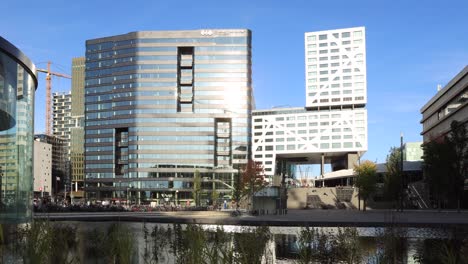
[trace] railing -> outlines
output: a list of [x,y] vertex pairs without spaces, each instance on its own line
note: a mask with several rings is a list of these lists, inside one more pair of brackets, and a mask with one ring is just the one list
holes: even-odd
[[410,191],[416,194],[417,201],[418,205],[421,209],[425,209],[429,208],[428,206],[422,197],[417,189],[414,185],[409,185]]

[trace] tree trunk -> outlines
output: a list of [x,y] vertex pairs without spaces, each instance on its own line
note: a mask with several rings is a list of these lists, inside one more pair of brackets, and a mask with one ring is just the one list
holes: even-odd
[[363,199],[363,211],[366,211],[366,200],[368,199]]
[[360,195],[358,192],[358,211],[360,211],[360,206],[361,204],[360,199]]

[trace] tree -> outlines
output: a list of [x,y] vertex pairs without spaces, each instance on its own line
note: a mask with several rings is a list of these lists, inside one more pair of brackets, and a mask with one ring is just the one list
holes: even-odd
[[387,156],[386,163],[386,167],[387,171],[384,176],[384,197],[388,200],[396,202],[398,199],[402,199],[404,194],[401,187],[403,178],[403,176],[401,169],[401,157],[402,153],[400,148],[392,147],[389,154]]
[[454,194],[457,201],[457,208],[460,209],[460,204],[463,198],[464,186],[465,177],[468,175],[468,134],[465,125],[457,121],[452,121],[451,126],[451,132],[447,138],[447,141],[450,146],[452,150],[451,156],[453,159],[451,165],[452,165]]
[[[260,190],[267,186],[267,182],[265,181],[265,177],[263,168],[261,164],[256,162],[252,160],[248,160],[248,161],[241,173],[241,177],[239,183],[235,185],[238,189],[237,193],[238,192],[237,196],[239,196],[239,200],[244,197],[248,197],[253,200],[253,195]],[[235,194],[236,197],[236,191]]]
[[201,205],[200,204],[201,183],[201,178],[200,173],[197,169],[194,174],[193,189],[193,194],[196,207],[197,206]]
[[364,203],[363,206],[363,210],[366,211],[366,203],[370,196],[375,192],[377,179],[376,172],[376,165],[374,162],[366,160],[361,163],[362,164],[354,166],[354,170],[356,177],[356,185],[359,190],[360,197],[362,198]]
[[424,154],[423,159],[423,165],[425,180],[429,187],[430,192],[434,196],[439,208],[443,205],[454,206],[456,203],[458,209],[463,198],[464,180],[468,170],[468,140],[466,128],[456,120],[451,123],[451,130],[450,134],[442,138],[433,139],[423,145]]

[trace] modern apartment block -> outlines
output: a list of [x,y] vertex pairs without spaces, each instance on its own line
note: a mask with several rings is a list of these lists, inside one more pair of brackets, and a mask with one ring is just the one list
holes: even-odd
[[122,35],[89,40],[86,44],[85,125],[85,152],[86,196],[92,199],[127,199],[138,202],[169,202],[176,203],[187,202],[192,199],[194,174],[198,171],[202,178],[202,189],[208,192],[215,190],[221,194],[231,193],[240,166],[246,163],[250,155],[251,113],[253,104],[251,78],[251,32],[245,29],[211,30],[202,30],[134,32]]
[[71,92],[64,92],[60,93],[53,93],[53,135],[65,139],[68,143],[70,140],[70,129],[73,124],[71,116],[72,107],[71,96]]
[[437,138],[447,135],[451,130],[450,125],[452,121],[458,121],[468,127],[468,66],[465,66],[463,70],[458,73],[447,85],[438,91],[436,95],[427,102],[421,109],[423,130],[421,134],[425,143]]
[[352,28],[305,33],[306,83],[306,104],[304,108],[291,108],[260,110],[255,110],[252,115],[253,123],[253,143],[254,160],[262,162],[267,176],[284,175],[292,177],[291,166],[298,164],[321,164],[321,174],[324,175],[324,165],[329,162],[333,171],[352,168],[357,161],[367,150],[367,112],[365,105],[367,100],[366,91],[365,27]]
[[72,78],[71,101],[71,114],[72,126],[70,129],[70,153],[71,169],[72,193],[73,197],[84,197],[83,189],[84,185],[84,97],[85,75],[85,57],[72,58]]
[[59,93],[53,93],[53,135],[64,140],[65,145],[64,146],[65,155],[64,170],[65,175],[61,177],[62,183],[65,187],[65,191],[69,191],[71,187],[70,176],[70,171],[71,167],[70,160],[71,128],[73,127],[73,121],[71,117],[71,92],[61,92]]

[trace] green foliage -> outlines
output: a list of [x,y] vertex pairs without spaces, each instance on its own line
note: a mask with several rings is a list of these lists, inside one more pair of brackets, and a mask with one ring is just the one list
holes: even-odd
[[359,190],[359,196],[363,199],[364,203],[364,212],[366,209],[366,202],[376,190],[377,175],[376,174],[376,165],[373,161],[364,160],[361,164],[354,167],[354,171],[356,176],[356,181],[355,185]]
[[235,251],[237,254],[235,257],[235,263],[244,264],[256,264],[262,263],[262,256],[271,255],[267,253],[267,248],[266,246],[271,237],[269,227],[265,226],[253,228],[248,228],[244,229],[241,233],[234,233],[234,239]]
[[361,263],[363,256],[363,251],[360,246],[358,233],[356,228],[338,228],[338,232],[335,236],[333,233],[313,228],[306,227],[301,229],[298,237],[299,257],[297,263],[301,264],[312,263],[347,263],[351,264],[356,263]]
[[377,252],[377,257],[378,263],[388,263],[390,264],[405,263],[408,247],[405,231],[401,229],[393,227],[387,227],[377,238],[379,250]]
[[194,174],[193,190],[193,194],[195,203],[196,206],[200,206],[200,202],[201,186],[201,178],[200,173],[197,169]]
[[468,263],[468,232],[466,229],[456,228],[449,231],[450,235],[448,239],[427,239],[423,241],[419,244],[413,257],[416,262],[421,264],[430,263],[455,264],[461,264]]
[[438,207],[442,206],[453,207],[459,207],[460,203],[463,199],[463,190],[464,182],[468,169],[468,138],[466,129],[464,125],[454,121],[451,124],[451,130],[450,134],[442,139],[435,139],[423,145],[424,153],[423,159],[424,161],[423,166],[425,178],[431,192],[438,204]]
[[384,196],[387,200],[392,201],[396,201],[404,195],[401,187],[402,183],[401,159],[402,152],[400,148],[392,147],[389,154],[387,155],[386,164],[387,173],[384,176]]
[[160,263],[166,259],[165,252],[166,254],[165,247],[169,241],[169,235],[168,237],[169,232],[165,229],[156,225],[155,225],[150,234],[145,222],[143,228],[144,242],[145,240],[145,247],[144,251],[143,258],[145,264],[155,264]]
[[121,264],[128,264],[132,263],[133,255],[135,251],[134,246],[134,239],[131,230],[125,225],[118,223],[111,225],[108,231],[107,236],[108,241],[106,241],[108,246],[107,251],[110,255],[110,258],[117,262]]
[[218,192],[214,189],[211,193],[211,194],[212,205],[215,205],[220,196],[219,193],[220,192]]
[[19,246],[22,253],[23,261],[25,263],[35,263],[39,264],[46,263],[76,263],[79,261],[73,256],[77,245],[76,234],[76,229],[67,225],[53,225],[46,221],[35,221],[25,227],[18,230],[19,238]]

